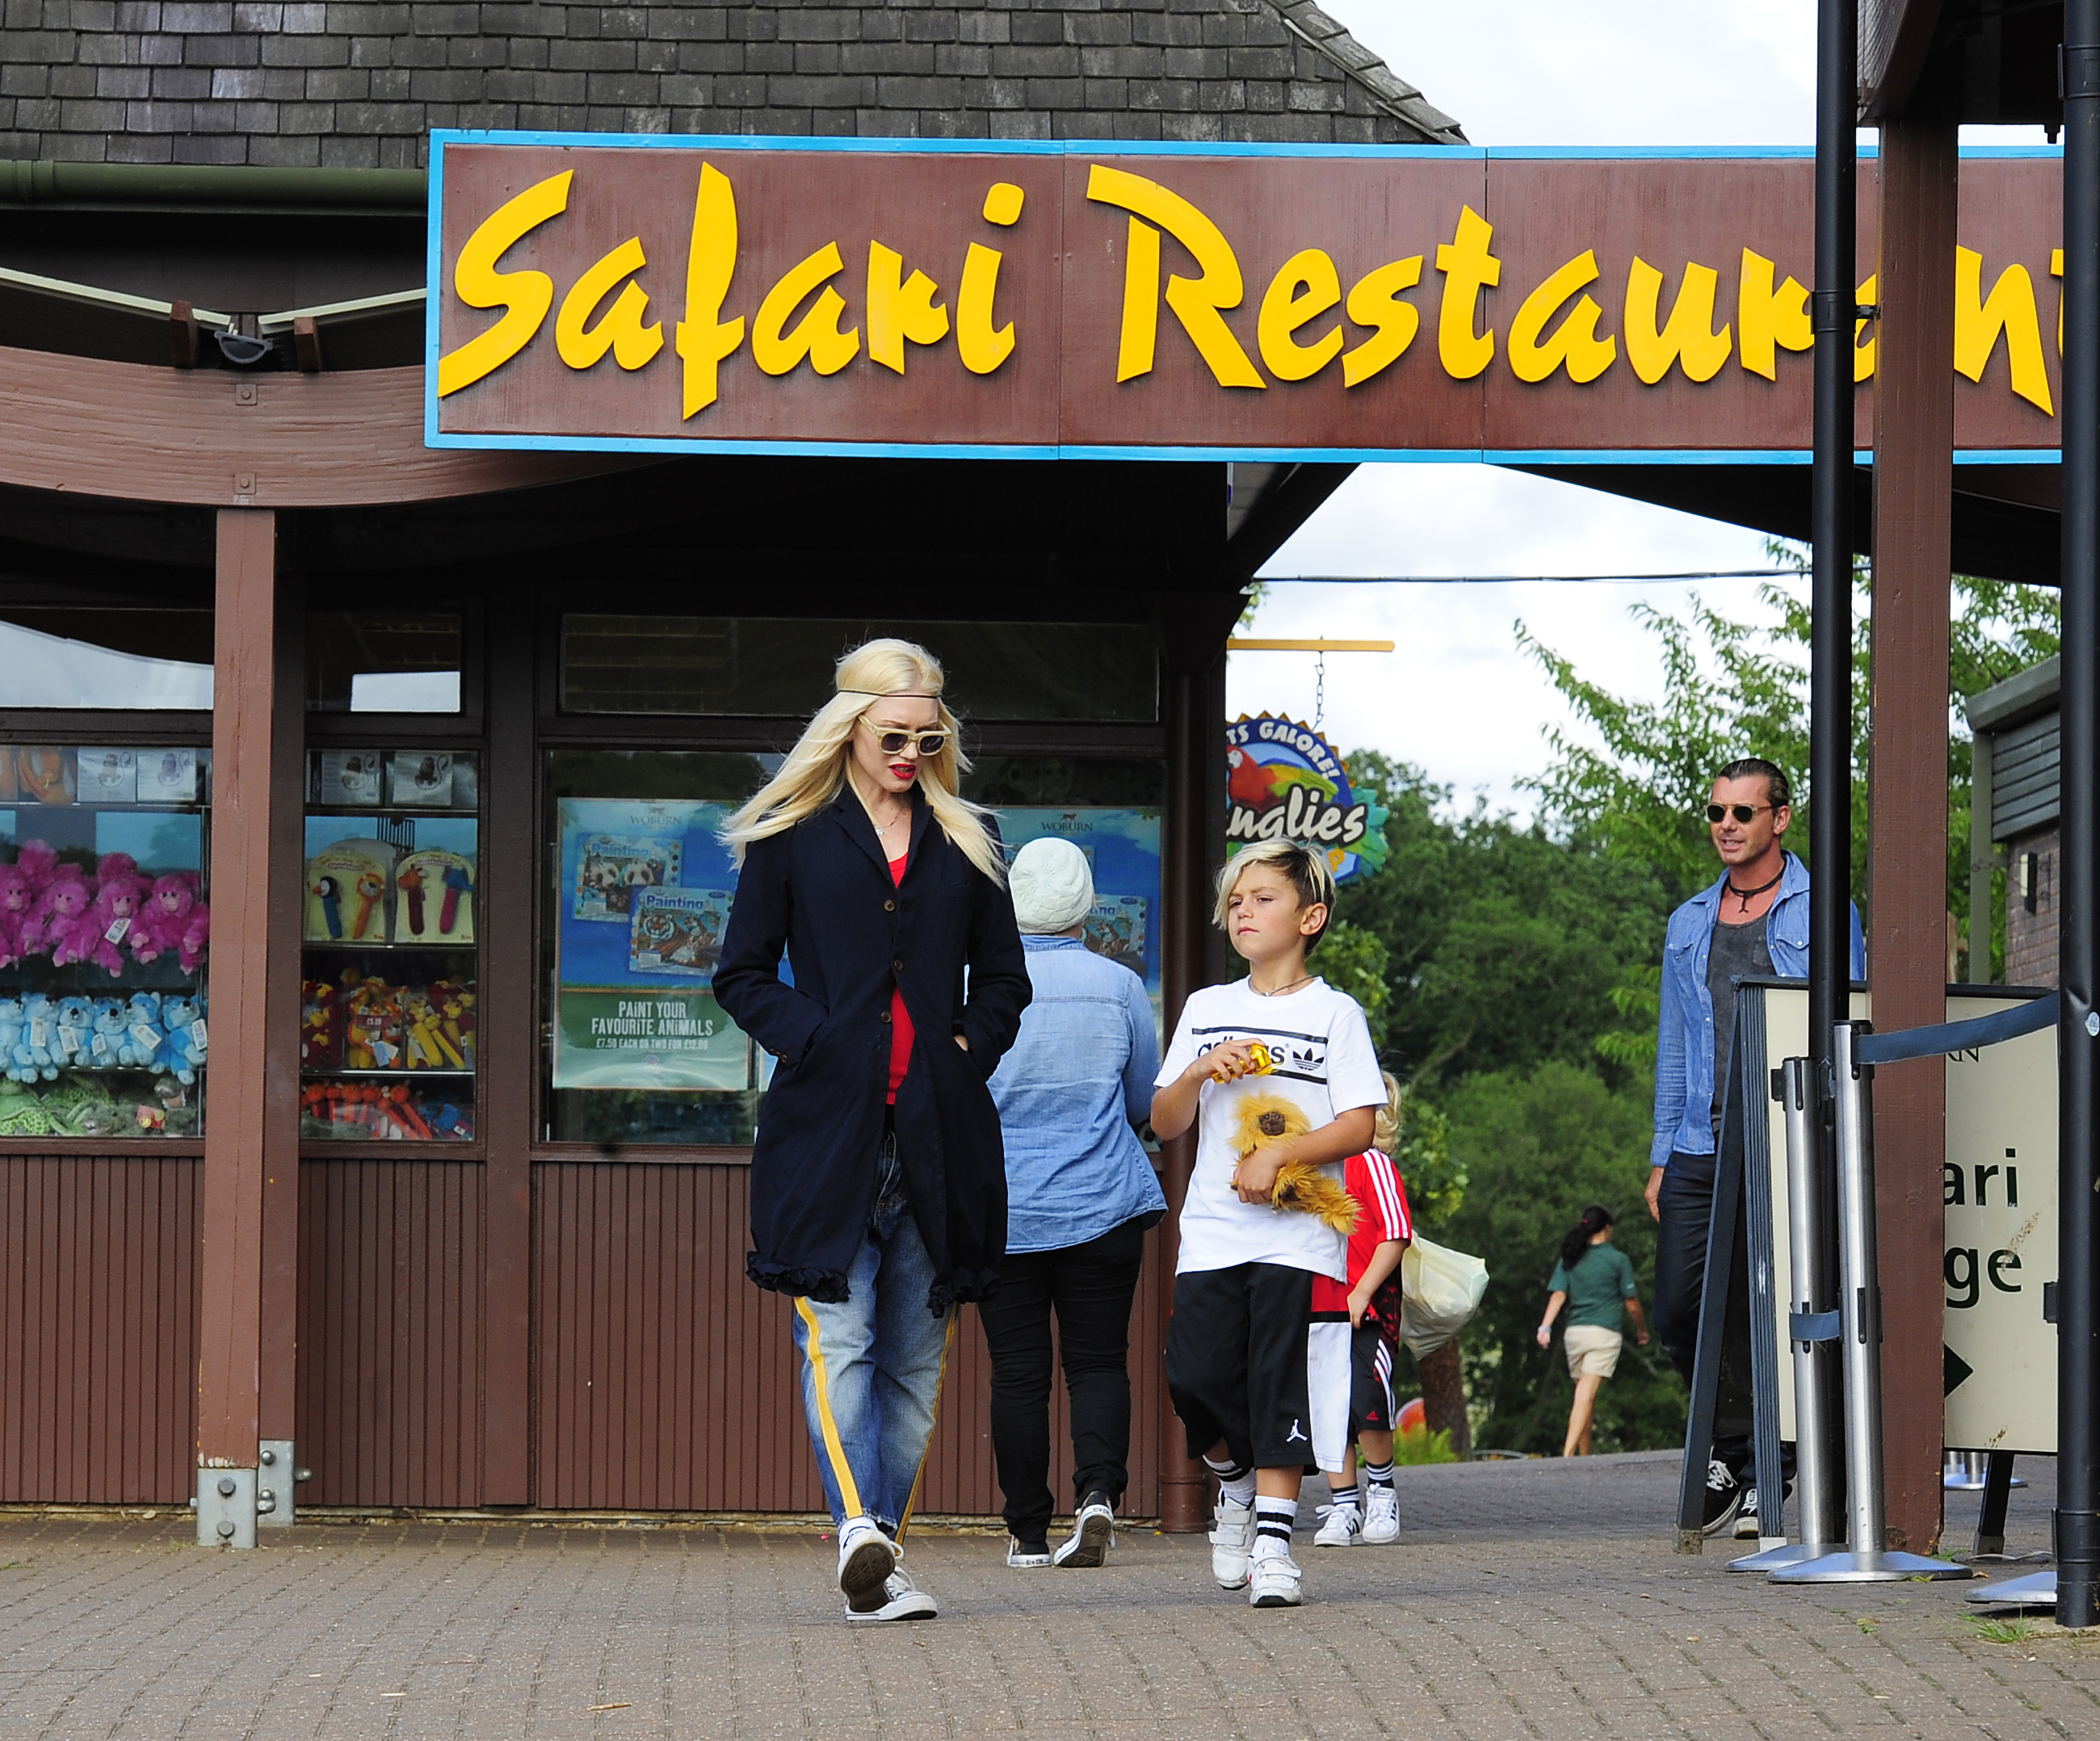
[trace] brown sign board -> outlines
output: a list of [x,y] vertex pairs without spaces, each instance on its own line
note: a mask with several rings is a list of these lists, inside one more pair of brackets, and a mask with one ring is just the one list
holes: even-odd
[[[433,134],[426,442],[434,446],[1019,456],[1555,461],[1801,459],[1810,444],[1812,158],[1795,151],[1641,155],[1440,148],[728,139],[442,133]],[[1956,433],[1963,456],[2052,461],[2058,446],[2061,161],[2056,152],[1997,150],[1964,154],[1956,258]],[[1854,343],[1857,446],[1869,447],[1875,324],[1862,319]],[[1876,183],[1863,162],[1858,228],[1862,304],[1873,303]]]

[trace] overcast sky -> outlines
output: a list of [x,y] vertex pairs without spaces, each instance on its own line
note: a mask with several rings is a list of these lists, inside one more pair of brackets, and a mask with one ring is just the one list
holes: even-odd
[[[1737,145],[1813,143],[1814,0],[1321,0],[1324,7],[1481,144]],[[1437,780],[1527,813],[1531,804],[1512,782],[1545,765],[1544,731],[1568,716],[1538,671],[1515,647],[1519,619],[1591,677],[1622,690],[1652,694],[1659,688],[1652,641],[1631,624],[1627,607],[1640,599],[1682,610],[1692,587],[1675,585],[1277,587],[1254,631],[1267,636],[1396,639],[1396,654],[1333,655],[1327,662],[1327,734],[1340,748],[1374,747],[1422,765]],[[1364,465],[1265,568],[1267,575],[1657,572],[1767,566],[1761,535],[1582,489],[1471,465]],[[1315,702],[1313,660],[1302,655],[1242,654],[1231,657],[1230,699],[1234,712],[1282,710],[1309,720]],[[1697,590],[1723,609],[1753,611],[1756,580],[1700,582]],[[1992,136],[2040,137],[2032,130],[1989,130]]]

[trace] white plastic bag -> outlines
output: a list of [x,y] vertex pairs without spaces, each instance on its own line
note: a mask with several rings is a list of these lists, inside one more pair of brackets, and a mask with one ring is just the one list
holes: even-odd
[[1489,1279],[1486,1266],[1480,1258],[1440,1245],[1417,1233],[1402,1255],[1401,1278],[1404,1302],[1400,1336],[1411,1352],[1418,1358],[1433,1353],[1457,1334],[1478,1309]]

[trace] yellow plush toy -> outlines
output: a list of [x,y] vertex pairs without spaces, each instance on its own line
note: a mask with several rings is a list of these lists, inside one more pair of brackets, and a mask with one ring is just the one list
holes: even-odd
[[[1352,1230],[1357,1217],[1357,1205],[1344,1186],[1313,1164],[1295,1161],[1286,1163],[1277,1174],[1269,1199],[1277,1208],[1313,1214],[1335,1231],[1346,1234]],[[1243,1159],[1264,1146],[1308,1133],[1312,1126],[1302,1109],[1292,1100],[1277,1094],[1254,1094],[1243,1098],[1239,1105],[1234,1146]]]

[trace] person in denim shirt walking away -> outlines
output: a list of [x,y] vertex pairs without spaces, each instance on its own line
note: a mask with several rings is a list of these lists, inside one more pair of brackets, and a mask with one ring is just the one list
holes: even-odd
[[[1146,1231],[1162,1219],[1166,1200],[1132,1126],[1147,1115],[1159,1061],[1154,1020],[1142,981],[1127,967],[1088,951],[1080,939],[1095,897],[1087,858],[1070,841],[1050,837],[1028,843],[1015,857],[1009,879],[1033,993],[1017,1042],[989,1083],[1004,1133],[1008,1197],[1007,1254],[997,1292],[978,1306],[992,1364],[991,1429],[1013,1567],[1101,1566],[1113,1539],[1114,1507],[1126,1488],[1131,1406],[1127,1360],[1128,1326]],[[1052,1308],[1069,1396],[1074,1462],[1075,1526],[1052,1556],[1047,1537],[1055,1503],[1048,1482]]]
[[[1785,772],[1769,761],[1748,757],[1729,763],[1714,779],[1705,814],[1723,874],[1670,915],[1661,976],[1653,1135],[1647,1204],[1659,1224],[1654,1279],[1656,1329],[1665,1353],[1689,1381],[1695,1359],[1737,980],[1764,976],[1807,978],[1810,873],[1782,844],[1791,820],[1790,790]],[[1757,1496],[1740,1479],[1750,1460],[1751,1408],[1747,1304],[1730,1303],[1704,1519],[1710,1535],[1737,1523],[1737,1532],[1754,1534]],[[1857,907],[1851,912],[1851,976],[1865,977],[1864,946]],[[1735,1276],[1747,1275],[1739,1233]]]

